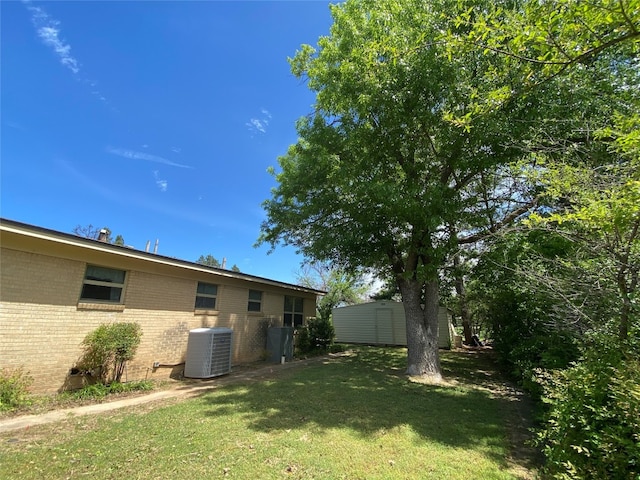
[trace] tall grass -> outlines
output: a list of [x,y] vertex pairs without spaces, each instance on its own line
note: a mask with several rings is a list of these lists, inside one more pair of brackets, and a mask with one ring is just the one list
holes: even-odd
[[[411,383],[402,375],[406,352],[401,349],[361,349],[357,355],[285,371],[275,379],[231,384],[194,399],[144,412],[124,411],[113,417],[102,418],[89,431],[69,425],[59,438],[42,438],[37,442],[4,442],[8,448],[0,452],[0,478],[137,478],[141,479],[206,478],[274,479],[284,478],[317,479],[511,479],[519,477],[509,471],[506,417],[513,406],[506,398],[492,394],[490,390],[475,388],[471,381],[453,371],[447,373],[458,378],[456,386],[435,386]],[[452,357],[442,361],[449,368],[469,367],[468,375],[476,369],[473,359]]]

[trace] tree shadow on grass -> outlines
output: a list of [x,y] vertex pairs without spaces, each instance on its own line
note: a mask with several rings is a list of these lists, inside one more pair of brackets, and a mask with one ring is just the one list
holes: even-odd
[[[495,395],[488,389],[472,388],[463,375],[451,385],[428,385],[409,382],[404,374],[406,354],[404,349],[361,348],[355,355],[291,370],[277,379],[226,386],[215,393],[203,396],[201,400],[211,407],[207,414],[214,416],[239,413],[248,419],[250,428],[266,433],[297,428],[332,429],[347,429],[364,438],[372,438],[395,427],[408,426],[425,441],[434,441],[454,448],[471,448],[481,451],[497,463],[506,466],[506,460],[500,446],[505,444],[505,411],[509,406],[510,398]],[[477,365],[472,358],[442,363],[456,374],[460,368]]]

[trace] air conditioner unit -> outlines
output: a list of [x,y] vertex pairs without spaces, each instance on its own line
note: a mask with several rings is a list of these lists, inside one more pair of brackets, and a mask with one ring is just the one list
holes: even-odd
[[232,337],[233,333],[232,329],[220,327],[213,328],[198,328],[189,331],[184,376],[190,378],[208,378],[226,374],[231,371],[232,342]]

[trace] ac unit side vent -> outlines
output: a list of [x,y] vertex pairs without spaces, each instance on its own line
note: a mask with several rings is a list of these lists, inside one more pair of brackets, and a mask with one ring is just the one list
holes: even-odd
[[209,378],[226,374],[231,371],[232,344],[233,330],[221,327],[213,328],[200,328],[192,330],[189,333],[185,366],[184,376],[190,378]]

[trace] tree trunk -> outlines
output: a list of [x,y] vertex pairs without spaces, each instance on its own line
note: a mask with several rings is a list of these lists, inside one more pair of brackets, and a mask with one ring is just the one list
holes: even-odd
[[406,319],[406,330],[408,353],[408,361],[407,374],[411,376],[418,376],[425,377],[432,381],[439,382],[442,378],[438,347],[438,323],[439,301],[439,288],[437,279],[425,284],[425,304],[422,305],[421,293],[423,284],[415,280],[399,279],[398,283],[402,296]]
[[455,289],[458,297],[460,308],[460,313],[462,321],[464,338],[467,345],[472,345],[473,341],[472,337],[473,333],[471,326],[470,317],[467,305],[465,291],[464,280],[462,272],[459,269],[459,258],[457,254],[454,258],[455,278]]

